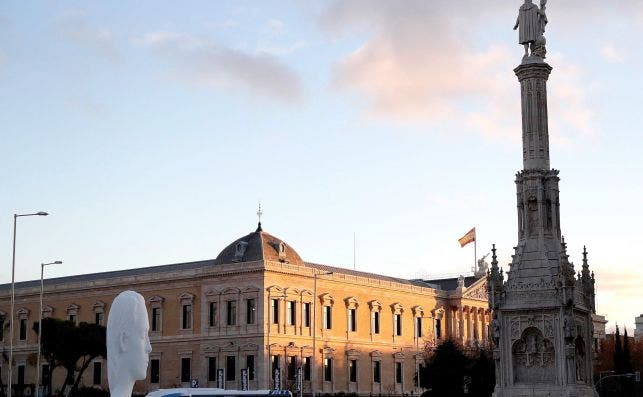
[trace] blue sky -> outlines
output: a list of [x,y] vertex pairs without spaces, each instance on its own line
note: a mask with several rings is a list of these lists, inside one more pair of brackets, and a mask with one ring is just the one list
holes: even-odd
[[[21,218],[18,233],[17,280],[37,279],[40,262],[61,259],[65,264],[46,269],[50,277],[214,258],[229,242],[255,229],[257,202],[262,200],[264,229],[288,242],[308,261],[353,267],[353,234],[357,235],[357,269],[404,277],[464,273],[473,265],[472,247],[460,248],[456,240],[474,225],[479,229],[478,253],[482,255],[495,243],[505,267],[516,243],[515,174],[521,167],[519,86],[512,71],[523,53],[512,27],[521,1],[491,1],[484,3],[409,0],[405,2],[348,0],[344,1],[181,2],[38,2],[4,1],[0,6],[0,144],[2,182],[0,189],[0,245],[6,264],[0,282],[10,281],[12,213],[39,210],[52,212],[48,218]],[[562,226],[571,258],[579,268],[584,243],[598,280],[598,308],[611,322],[630,325],[643,308],[641,243],[642,239],[641,134],[643,97],[639,43],[643,27],[643,6],[633,0],[612,3],[573,0],[548,4],[548,61],[554,68],[548,85],[552,167],[560,169]]]

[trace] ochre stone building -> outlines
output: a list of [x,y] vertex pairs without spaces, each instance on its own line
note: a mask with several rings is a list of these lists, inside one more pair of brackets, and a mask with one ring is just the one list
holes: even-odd
[[[477,276],[427,281],[404,279],[305,262],[289,244],[261,230],[260,224],[256,231],[234,241],[213,260],[66,277],[45,280],[43,315],[83,322],[106,324],[112,299],[123,290],[132,289],[144,295],[148,306],[152,351],[146,379],[135,384],[135,392],[189,385],[192,379],[198,379],[200,387],[215,387],[222,384],[227,388],[240,389],[242,372],[247,371],[249,389],[272,389],[277,375],[282,388],[291,388],[300,366],[304,393],[350,392],[364,395],[402,393],[417,394],[416,373],[424,358],[425,344],[436,344],[443,338],[453,337],[465,343],[483,343],[487,342],[490,317],[487,300],[485,270],[480,268]],[[35,384],[37,336],[31,329],[38,317],[40,281],[19,282],[16,287],[13,384]],[[0,315],[5,318],[0,347],[3,356],[8,357],[9,337],[10,285],[1,285],[0,290]],[[83,378],[84,385],[107,388],[106,360],[99,359],[90,365]],[[0,374],[5,385],[8,379],[8,362],[0,358]],[[62,383],[63,370],[54,372],[54,390]]]

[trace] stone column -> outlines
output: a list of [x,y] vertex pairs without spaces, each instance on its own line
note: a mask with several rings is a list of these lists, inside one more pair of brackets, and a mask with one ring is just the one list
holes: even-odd
[[450,337],[454,339],[458,337],[457,328],[457,318],[456,309],[455,307],[451,307],[450,318]]
[[479,331],[479,319],[478,308],[474,307],[473,310],[473,318],[474,322],[473,323],[472,330],[473,330],[471,339],[472,341],[479,340],[480,336]]
[[468,319],[467,336],[467,340],[471,341],[471,343],[474,339],[475,316],[475,308],[470,306],[468,308]]
[[465,326],[464,321],[464,309],[462,305],[461,304],[458,308],[459,318],[459,332],[458,336],[461,342],[464,342],[464,336],[465,332],[464,327]]
[[531,169],[550,170],[549,150],[546,82],[552,69],[547,63],[541,63],[523,64],[514,69],[521,86],[522,124],[523,154],[523,166],[525,170]]

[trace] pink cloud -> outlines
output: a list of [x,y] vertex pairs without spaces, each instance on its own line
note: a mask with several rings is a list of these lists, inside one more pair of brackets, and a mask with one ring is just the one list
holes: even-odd
[[[520,61],[520,47],[509,48],[504,44],[493,44],[483,47],[477,46],[474,37],[484,34],[490,22],[498,22],[498,13],[512,25],[516,14],[503,2],[493,2],[482,8],[459,3],[440,1],[408,1],[402,2],[347,0],[332,3],[320,17],[320,26],[332,35],[339,36],[356,31],[366,38],[360,46],[337,62],[333,70],[332,86],[340,91],[358,93],[366,102],[365,114],[370,117],[407,121],[449,123],[454,125],[453,130],[478,133],[490,139],[509,139],[515,142],[520,141],[520,117],[519,86],[511,71]],[[583,69],[571,60],[562,60],[559,55],[553,54],[547,60],[554,68],[549,98],[551,114],[559,116],[556,120],[551,116],[552,143],[565,146],[578,135],[590,135],[594,112],[589,104],[587,83],[580,80],[584,75]],[[582,8],[587,15],[595,13],[593,7]],[[567,6],[558,12],[571,13],[573,7]],[[508,26],[507,34],[513,34]]]

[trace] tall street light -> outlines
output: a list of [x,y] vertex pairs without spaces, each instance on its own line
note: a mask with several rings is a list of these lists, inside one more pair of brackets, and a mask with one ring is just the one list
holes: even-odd
[[41,389],[38,385],[40,384],[41,374],[41,368],[40,364],[41,352],[42,326],[43,297],[44,283],[44,267],[49,265],[58,264],[62,264],[62,261],[58,260],[58,261],[47,263],[41,263],[40,304],[39,316],[38,325],[38,343],[37,366],[37,376],[36,381],[37,395],[41,397]]
[[13,235],[12,267],[11,296],[10,323],[10,344],[9,365],[8,388],[8,397],[12,397],[12,377],[13,355],[13,339],[14,321],[15,313],[14,315],[15,295],[15,263],[16,241],[16,232],[17,218],[31,216],[46,216],[50,214],[41,211],[36,213],[20,214],[14,214]]
[[311,385],[312,393],[312,397],[315,397],[316,368],[316,329],[317,325],[316,323],[316,319],[317,285],[317,280],[318,276],[330,275],[334,272],[317,273],[315,272],[313,277],[314,279],[313,298],[314,296],[313,307],[313,335],[312,333],[313,341],[313,347],[312,368]]

